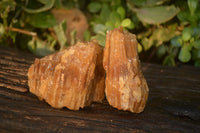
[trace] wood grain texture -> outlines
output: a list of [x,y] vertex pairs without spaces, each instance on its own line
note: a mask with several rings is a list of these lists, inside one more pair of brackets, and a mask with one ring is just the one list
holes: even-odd
[[54,109],[44,102],[39,101],[37,97],[27,91],[28,89],[26,73],[30,65],[34,60],[35,56],[27,53],[21,53],[20,51],[4,48],[0,48],[0,132],[73,132],[134,132],[138,133],[145,132],[191,132],[200,132],[200,69],[194,67],[188,66],[174,67],[176,68],[162,66],[151,64],[142,64],[143,72],[149,86],[150,92],[147,104],[144,112],[137,114],[124,111],[120,111],[111,107],[105,99],[103,103],[94,103],[90,106],[78,111],[71,111],[65,108],[63,109]]

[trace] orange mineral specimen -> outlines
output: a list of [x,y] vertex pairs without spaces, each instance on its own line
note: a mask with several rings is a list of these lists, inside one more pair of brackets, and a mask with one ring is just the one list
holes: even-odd
[[104,51],[103,64],[104,68],[106,71],[106,90],[105,88],[106,97],[110,105],[120,110],[127,110],[132,112],[139,113],[143,111],[148,97],[149,90],[145,79],[141,71],[139,57],[138,57],[136,36],[123,30],[121,26],[120,28],[109,31],[106,37],[106,43]]
[[96,41],[92,41],[87,43],[79,43],[75,45],[70,47],[67,49],[51,55],[45,57],[41,59],[36,58],[34,64],[31,65],[28,72],[28,84],[31,92],[36,95],[42,100],[44,100],[53,107],[58,108],[66,107],[72,110],[78,110],[88,105],[93,101],[101,102],[104,98],[105,86],[105,72],[103,68],[102,62],[103,58],[103,50]]

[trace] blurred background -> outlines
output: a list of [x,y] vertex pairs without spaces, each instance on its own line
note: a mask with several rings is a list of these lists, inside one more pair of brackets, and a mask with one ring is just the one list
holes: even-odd
[[0,0],[0,46],[20,49],[22,51],[28,51],[40,56],[44,56],[63,49],[75,44],[79,41],[88,41],[96,38],[103,47],[105,45],[106,31],[122,26],[126,30],[134,34],[136,34],[138,42],[138,50],[140,59],[144,62],[154,63],[171,66],[175,66],[183,64],[187,64],[199,67],[200,65],[200,0]]

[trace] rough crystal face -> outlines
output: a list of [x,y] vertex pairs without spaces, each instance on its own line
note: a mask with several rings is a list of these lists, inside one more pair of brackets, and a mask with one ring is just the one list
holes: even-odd
[[42,101],[43,99],[53,107],[58,108],[66,107],[72,110],[78,110],[78,109],[88,105],[93,101],[101,101],[104,99],[105,79],[105,72],[103,68],[102,62],[103,58],[103,49],[98,45],[96,41],[92,41],[87,43],[79,43],[67,49],[51,55],[45,57],[41,59],[35,59],[35,63],[30,66],[28,73],[28,81],[29,87],[31,92],[38,96]]
[[124,32],[122,28],[120,28],[109,32],[106,37],[106,43],[104,51],[103,64],[104,68],[106,71],[106,87],[105,91],[106,93],[106,97],[110,105],[120,110],[127,110],[129,111],[138,113],[143,111],[148,97],[148,93],[149,91],[145,78],[144,78],[140,68],[140,62],[138,57],[137,48],[137,41],[135,35],[132,34],[125,31]]

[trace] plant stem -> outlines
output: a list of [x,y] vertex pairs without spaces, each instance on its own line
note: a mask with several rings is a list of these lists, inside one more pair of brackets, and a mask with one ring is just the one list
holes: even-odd
[[24,30],[16,28],[10,27],[11,28],[7,28],[7,30],[13,31],[21,33],[32,36],[37,36],[37,33]]

